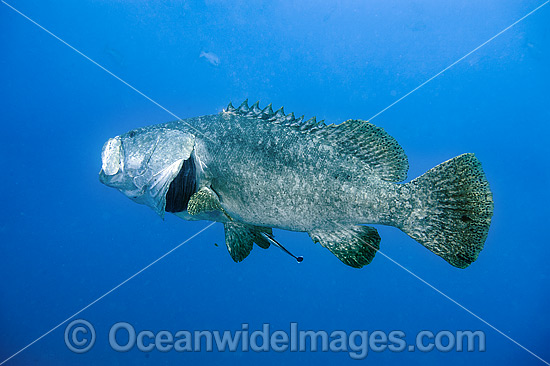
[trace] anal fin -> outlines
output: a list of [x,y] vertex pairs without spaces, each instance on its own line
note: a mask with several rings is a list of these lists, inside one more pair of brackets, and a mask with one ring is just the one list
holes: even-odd
[[253,243],[255,243],[263,249],[267,249],[270,244],[268,240],[260,234],[263,232],[272,235],[272,229],[267,227],[262,227],[234,222],[226,222],[224,225],[226,246],[227,246],[229,253],[235,262],[239,262],[246,258],[250,253],[253,247]]
[[319,243],[324,247],[328,249],[339,259],[345,264],[355,268],[360,268],[370,263],[378,250],[381,238],[375,228],[367,226],[344,226],[334,230],[315,230],[308,233],[314,242]]

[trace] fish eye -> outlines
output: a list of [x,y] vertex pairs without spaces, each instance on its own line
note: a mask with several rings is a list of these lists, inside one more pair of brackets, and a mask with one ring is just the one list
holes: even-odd
[[136,135],[136,132],[134,131],[130,131],[128,135],[131,139],[132,138]]

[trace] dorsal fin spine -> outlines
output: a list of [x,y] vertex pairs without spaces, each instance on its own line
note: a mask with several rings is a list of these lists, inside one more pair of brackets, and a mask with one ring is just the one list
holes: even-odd
[[246,115],[246,112],[247,114],[249,110],[248,103],[248,99],[246,99],[239,107],[237,110],[237,112],[239,112],[244,115]]
[[250,112],[251,112],[255,115],[256,115],[261,112],[261,110],[259,106],[259,101],[256,101],[250,108]]
[[230,102],[227,107],[225,111],[227,112],[231,112],[232,113],[236,112],[236,110],[232,104],[231,102]]
[[304,122],[304,116],[297,118],[295,117],[294,113],[285,114],[284,107],[279,108],[278,110],[274,112],[271,103],[262,109],[259,105],[259,100],[250,106],[248,104],[248,98],[236,109],[231,102],[223,112],[228,112],[251,118],[257,118],[269,121],[275,123],[296,128],[302,131],[306,131],[309,129],[317,129],[315,128],[324,126],[324,120],[316,121],[316,117],[312,117],[312,118]]
[[270,104],[264,108],[261,112],[261,114],[263,119],[267,119],[271,117],[274,113],[272,109],[272,104]]

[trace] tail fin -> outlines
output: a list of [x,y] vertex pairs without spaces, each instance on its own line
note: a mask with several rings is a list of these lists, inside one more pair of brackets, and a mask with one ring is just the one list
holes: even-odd
[[401,197],[411,203],[408,214],[400,224],[400,228],[411,237],[422,244],[431,251],[444,259],[455,267],[465,268],[475,261],[483,247],[489,228],[493,211],[493,201],[491,192],[480,162],[473,154],[464,154],[447,161],[433,168],[421,176],[408,183],[401,186]]

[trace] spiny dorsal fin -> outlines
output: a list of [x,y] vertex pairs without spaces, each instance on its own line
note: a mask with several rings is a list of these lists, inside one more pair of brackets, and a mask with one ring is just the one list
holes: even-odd
[[400,182],[406,178],[408,169],[408,160],[402,148],[395,139],[385,132],[383,128],[374,125],[366,121],[358,120],[349,120],[337,125],[333,124],[327,125],[322,121],[316,121],[315,117],[304,122],[304,116],[296,119],[293,113],[285,115],[282,107],[274,113],[270,104],[262,110],[259,106],[259,102],[254,103],[252,107],[248,107],[248,100],[245,100],[237,109],[230,103],[224,112],[240,115],[245,117],[261,119],[294,129],[301,132],[310,134],[322,139],[326,143],[338,149],[342,152],[356,157],[369,166],[381,179],[393,182]]
[[293,113],[285,115],[283,107],[274,112],[271,104],[262,109],[259,106],[259,101],[255,102],[252,106],[248,107],[248,98],[237,109],[230,103],[224,111],[226,113],[230,113],[240,115],[246,117],[256,118],[290,127],[296,127],[303,131],[319,126],[325,126],[324,121],[316,121],[315,117],[307,121],[303,122],[304,116],[296,119]]

